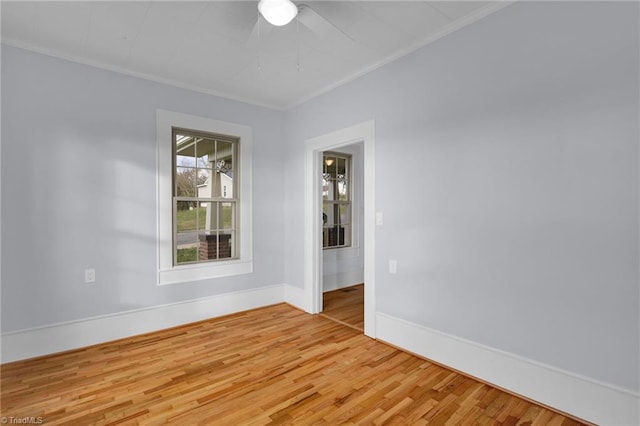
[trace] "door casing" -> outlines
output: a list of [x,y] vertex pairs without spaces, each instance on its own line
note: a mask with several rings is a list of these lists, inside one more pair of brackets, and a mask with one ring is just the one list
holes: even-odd
[[375,338],[375,219],[375,122],[371,120],[305,141],[305,197],[304,220],[304,286],[306,311],[315,314],[322,311],[322,245],[321,238],[322,216],[320,168],[323,152],[358,143],[363,143],[364,231],[364,264],[365,304],[364,309],[365,335]]

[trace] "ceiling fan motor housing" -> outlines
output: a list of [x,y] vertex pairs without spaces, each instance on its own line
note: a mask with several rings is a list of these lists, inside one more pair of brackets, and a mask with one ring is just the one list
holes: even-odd
[[275,26],[284,26],[294,19],[298,12],[297,6],[291,0],[260,0],[258,4],[258,9],[261,15],[271,24]]

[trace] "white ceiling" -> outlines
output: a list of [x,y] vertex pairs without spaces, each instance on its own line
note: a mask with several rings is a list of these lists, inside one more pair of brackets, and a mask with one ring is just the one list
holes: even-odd
[[257,1],[175,1],[171,2],[119,1],[22,2],[1,1],[1,34],[3,43],[121,72],[225,97],[280,109],[286,109],[376,68],[504,6],[507,2],[467,1],[312,1],[304,3],[338,28],[318,33],[295,21],[283,27],[273,27],[261,20],[261,38],[250,37],[258,16]]

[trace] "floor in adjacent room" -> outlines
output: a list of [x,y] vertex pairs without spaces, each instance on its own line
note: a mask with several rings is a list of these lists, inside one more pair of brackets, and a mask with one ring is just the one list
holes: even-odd
[[327,292],[323,294],[323,311],[321,315],[357,329],[364,332],[364,284],[357,285]]

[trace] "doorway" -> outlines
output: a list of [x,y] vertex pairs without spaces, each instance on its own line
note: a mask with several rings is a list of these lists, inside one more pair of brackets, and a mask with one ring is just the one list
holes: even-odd
[[304,274],[305,310],[311,313],[322,313],[324,285],[322,234],[323,225],[322,206],[322,171],[321,167],[324,151],[338,151],[342,148],[359,144],[362,148],[362,205],[357,213],[362,215],[362,243],[358,248],[363,255],[364,295],[364,334],[375,339],[375,157],[374,150],[375,122],[369,121],[305,141],[305,199]]
[[363,142],[341,147],[333,151],[323,151],[321,161],[322,245],[322,315],[333,320],[364,332],[364,224],[363,197],[364,193],[363,180]]

